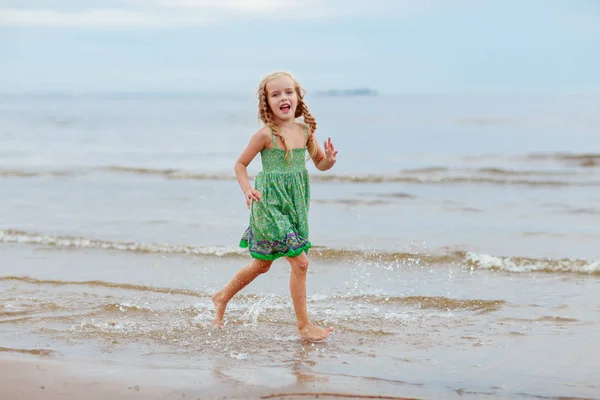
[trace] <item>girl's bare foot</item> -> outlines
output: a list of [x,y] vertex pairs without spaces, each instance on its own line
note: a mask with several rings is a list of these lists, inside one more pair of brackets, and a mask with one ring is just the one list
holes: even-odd
[[222,296],[220,291],[213,294],[211,298],[215,307],[215,311],[216,313],[215,317],[214,322],[217,327],[222,328],[224,323],[223,320],[224,315],[227,303],[222,300]]
[[306,326],[298,326],[299,334],[303,339],[314,341],[319,341],[324,339],[330,335],[333,330],[333,326],[326,329],[322,328],[316,326],[309,322]]

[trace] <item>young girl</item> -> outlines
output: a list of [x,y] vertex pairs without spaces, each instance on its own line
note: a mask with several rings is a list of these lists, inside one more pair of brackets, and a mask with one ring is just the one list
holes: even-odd
[[[318,170],[325,171],[334,166],[337,153],[330,138],[324,143],[324,152],[320,147],[315,137],[317,125],[304,100],[304,91],[291,74],[284,72],[278,72],[265,76],[258,88],[259,118],[266,125],[255,133],[235,164],[235,171],[238,182],[245,196],[247,205],[251,211],[249,226],[241,239],[240,246],[249,249],[252,261],[237,272],[231,281],[221,290],[212,295],[216,311],[215,323],[222,328],[226,306],[233,296],[260,275],[267,272],[275,259],[286,257],[291,266],[290,291],[297,319],[298,330],[301,337],[310,340],[321,340],[329,336],[333,328],[326,329],[316,326],[309,320],[306,303],[306,276],[309,263],[306,253],[311,246],[309,239],[308,218],[310,195],[309,177],[306,167],[306,151]],[[247,167],[260,151],[263,170],[257,176],[254,189],[249,183]],[[304,117],[304,123],[295,122],[298,117]]]

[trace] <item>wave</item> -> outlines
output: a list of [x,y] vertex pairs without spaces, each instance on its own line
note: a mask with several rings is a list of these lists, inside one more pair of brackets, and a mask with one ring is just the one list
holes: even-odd
[[161,176],[168,179],[197,180],[215,180],[217,181],[234,180],[235,176],[228,174],[217,174],[195,173],[183,171],[175,169],[159,169],[135,167],[113,166],[101,167],[101,169],[108,172],[119,173],[124,173],[146,175]]
[[[338,294],[329,296],[320,296],[312,301],[321,302],[340,301],[354,303],[362,303],[378,305],[400,305],[425,309],[432,309],[444,311],[459,310],[466,310],[484,312],[489,312],[497,310],[507,303],[503,300],[465,299],[456,299],[440,296],[392,296],[384,294],[349,295]],[[211,293],[178,288],[161,287],[101,281],[69,281],[38,279],[25,276],[6,276],[0,278],[0,282],[16,281],[34,285],[61,286],[78,286],[112,288],[117,288],[128,291],[147,292],[165,294],[177,294],[200,298],[208,298]],[[115,313],[134,312],[144,314],[158,311],[153,309],[128,303],[111,303],[100,305],[99,309],[103,312],[111,314]],[[235,297],[241,302],[247,301],[254,303],[260,300],[261,295],[240,293]],[[284,296],[283,302],[287,302],[287,296]]]
[[398,304],[414,306],[424,309],[433,309],[445,311],[456,310],[468,310],[484,312],[494,311],[502,307],[507,302],[503,300],[462,299],[455,299],[444,297],[413,296],[403,297],[396,297],[367,295],[361,296],[354,296],[346,299],[355,302],[365,302],[373,304]]
[[319,204],[331,204],[351,206],[376,206],[390,204],[390,201],[378,200],[371,200],[349,199],[316,199],[312,202]]
[[592,208],[573,208],[568,211],[569,214],[583,214],[596,215],[600,214],[600,209]]
[[542,180],[530,179],[513,179],[508,177],[496,177],[460,176],[420,177],[413,177],[398,175],[377,175],[355,176],[331,175],[318,175],[311,178],[314,181],[340,183],[398,183],[430,185],[471,184],[509,185],[539,187],[580,186],[588,187],[591,186],[600,186],[600,181],[595,181],[546,179]]
[[[14,305],[9,308],[2,306],[0,306],[0,321],[4,321],[6,317],[7,318],[13,319],[31,314],[31,310],[39,314],[41,313],[61,311],[61,306],[53,302],[34,301],[28,304],[20,304],[16,308]],[[15,299],[3,299],[5,303],[11,302]]]
[[[497,185],[513,185],[538,187],[579,186],[600,186],[600,180],[582,179],[581,173],[571,170],[514,170],[495,167],[487,167],[471,169],[463,168],[434,167],[402,170],[392,174],[343,175],[335,174],[313,174],[310,179],[316,182],[333,183],[375,184],[380,183],[400,183],[422,185],[480,184]],[[89,174],[99,170],[103,172],[118,174],[128,174],[158,177],[169,180],[228,181],[235,181],[235,175],[228,173],[207,173],[168,169],[120,166],[106,166],[95,168],[79,168],[75,170],[48,171],[18,170],[0,170],[0,178],[29,178],[50,176],[55,177],[64,177]],[[255,175],[249,178],[255,179]]]
[[534,160],[544,160],[557,161],[567,163],[576,166],[587,168],[593,167],[600,166],[600,154],[596,153],[566,153],[558,152],[556,153],[534,153],[527,156],[527,158]]
[[0,230],[0,242],[7,243],[17,243],[36,244],[50,246],[58,248],[93,248],[141,253],[180,254],[218,256],[240,256],[247,253],[243,249],[221,246],[198,246],[163,244],[150,244],[130,242],[112,241],[66,236],[52,236],[35,233],[31,233],[15,230]]
[[18,170],[0,170],[0,177],[11,178],[29,178],[46,176],[59,177],[65,177],[72,176],[78,174],[74,171],[40,171]]
[[[417,196],[410,194],[402,192],[396,192],[394,193],[377,193],[378,198],[379,197],[383,197],[399,199],[413,199],[417,198]],[[364,196],[372,196],[375,194],[371,193],[360,193],[357,195]]]
[[[444,297],[412,296],[403,297],[399,296],[373,295],[348,296],[342,295],[334,295],[332,296],[321,297],[315,301],[327,303],[331,301],[341,301],[355,304],[360,303],[373,304],[378,306],[383,305],[397,305],[417,308],[422,309],[430,309],[442,311],[457,311],[461,310],[470,311],[476,311],[482,313],[496,311],[507,303],[503,300],[465,299],[456,299]],[[101,311],[112,314],[128,312],[144,314],[147,313],[156,313],[156,310],[127,303],[111,303],[101,307]],[[255,295],[237,294],[236,299],[241,302],[247,301],[253,303],[260,300],[260,296]],[[161,289],[161,293],[168,290],[167,288],[154,288]],[[287,302],[287,296],[283,299],[279,299],[283,302]],[[203,296],[208,297],[208,292]],[[270,301],[277,301],[274,298]],[[172,310],[167,310],[167,312],[172,312]]]
[[4,317],[8,317],[11,318],[24,316],[29,314],[29,311],[2,311],[0,308],[0,319]]
[[[557,180],[509,179],[509,177],[523,177],[530,176],[546,177],[550,176],[577,177],[576,173],[572,171],[561,171],[511,170],[493,167],[472,169],[455,169],[434,166],[415,169],[403,170],[394,175],[383,175],[377,174],[361,175],[316,174],[311,176],[311,180],[316,182],[351,183],[389,183],[438,184],[467,183],[512,184],[518,185],[547,186],[580,185],[580,184],[593,186],[600,185],[600,181],[583,181]],[[172,169],[160,169],[113,166],[101,168],[110,172],[160,176],[169,179],[192,180],[213,180],[220,181],[235,180],[235,176],[231,174],[217,174],[195,173]],[[452,176],[458,174],[462,176]]]
[[576,176],[575,171],[571,171],[539,170],[515,170],[507,169],[496,167],[488,167],[484,168],[480,168],[473,170],[479,173],[486,174],[504,176],[569,176],[573,177]]
[[102,306],[102,310],[109,313],[137,312],[138,313],[150,313],[154,311],[148,308],[126,303],[112,303]]
[[206,295],[205,293],[185,289],[167,288],[154,287],[142,285],[101,281],[96,280],[86,281],[69,281],[51,280],[37,279],[29,277],[6,276],[0,277],[0,281],[15,281],[38,285],[67,286],[78,286],[99,287],[115,289],[119,289],[166,294],[176,294],[197,297],[202,297]]
[[[397,267],[422,267],[434,265],[452,265],[480,269],[497,270],[516,273],[535,272],[564,272],[588,274],[600,274],[600,261],[591,261],[575,259],[542,259],[514,256],[495,256],[482,253],[468,252],[459,250],[442,253],[432,253],[386,252],[377,250],[345,249],[339,249],[315,246],[310,251],[311,256],[326,261],[347,261],[365,263],[380,263],[393,264]],[[52,236],[15,230],[0,230],[0,243],[16,243],[51,246],[58,249],[85,248],[93,248],[147,254],[176,254],[198,256],[226,258],[248,258],[247,249],[230,246],[201,246],[111,241],[67,236]]]
[[0,352],[10,352],[17,353],[34,355],[41,356],[49,356],[55,353],[53,352],[55,351],[44,349],[26,349],[12,348],[0,347]]
[[465,256],[465,260],[468,266],[472,266],[481,269],[487,269],[519,273],[534,272],[566,272],[571,273],[594,274],[600,275],[600,261],[591,261],[572,259],[540,259],[525,257],[506,257],[494,256],[486,254],[479,254],[472,252],[467,252]]
[[578,319],[563,317],[549,316],[542,316],[537,318],[503,318],[499,321],[506,322],[531,323],[535,323],[544,322],[559,324],[576,323],[581,323]]
[[[68,236],[53,236],[15,230],[0,230],[0,243],[18,243],[51,246],[59,249],[80,248],[94,248],[139,253],[175,254],[229,258],[247,257],[248,251],[239,247],[227,246],[200,246],[112,241]],[[332,249],[315,246],[310,250],[310,254],[326,260],[347,259],[360,259],[365,261],[394,262],[409,262],[435,264],[456,262],[463,258],[461,252],[437,255],[399,252],[384,253],[375,251]]]

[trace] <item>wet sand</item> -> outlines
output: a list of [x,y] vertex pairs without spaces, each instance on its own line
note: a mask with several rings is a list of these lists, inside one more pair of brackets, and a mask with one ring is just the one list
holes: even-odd
[[114,400],[129,399],[163,399],[187,397],[194,398],[202,398],[206,391],[196,389],[195,391],[178,388],[173,385],[157,385],[147,378],[151,376],[142,377],[139,370],[125,375],[115,374],[115,369],[95,367],[23,357],[3,356],[0,362],[0,374],[4,383],[0,386],[0,398],[9,400],[60,399],[78,399],[101,400],[109,398]]
[[[289,274],[282,262],[236,297],[227,312],[225,329],[216,329],[210,322],[214,315],[209,295],[237,270],[240,259],[172,255],[164,256],[92,249],[73,249],[66,251],[21,244],[0,245],[3,275],[0,279],[0,399],[11,399],[139,398],[137,387],[151,398],[232,398],[258,398],[276,393],[322,392],[437,399],[593,399],[600,395],[596,377],[600,367],[596,344],[599,331],[596,275],[572,273],[512,273],[451,266],[389,267],[316,261],[311,272],[309,310],[316,323],[335,326],[334,334],[321,344],[302,343],[295,335],[293,315],[286,286]],[[344,282],[335,292],[335,283]]]
[[376,388],[362,387],[357,390],[332,390],[326,378],[312,375],[301,376],[298,383],[289,385],[240,385],[227,380],[227,376],[219,376],[208,370],[198,369],[170,369],[154,366],[140,367],[88,362],[71,362],[52,360],[47,358],[4,354],[0,359],[0,374],[2,382],[0,386],[0,398],[4,400],[51,400],[55,399],[68,400],[90,400],[181,399],[265,399],[274,398],[297,399],[317,398],[324,399],[354,398],[413,399],[394,395],[376,395]]

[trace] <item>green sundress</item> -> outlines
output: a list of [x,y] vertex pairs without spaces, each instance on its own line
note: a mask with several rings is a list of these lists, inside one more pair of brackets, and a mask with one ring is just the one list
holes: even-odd
[[278,148],[276,138],[272,133],[274,148],[270,149],[266,148],[261,151],[262,170],[256,177],[255,188],[262,193],[261,200],[252,202],[250,214],[249,226],[244,233],[240,242],[240,247],[249,249],[250,255],[254,258],[266,260],[275,260],[281,257],[293,257],[307,251],[311,246],[309,239],[308,217],[310,197],[310,188],[309,175],[306,166],[306,148],[307,130],[305,124],[304,128],[305,146],[301,148],[292,148],[290,157],[285,161],[285,149]]

